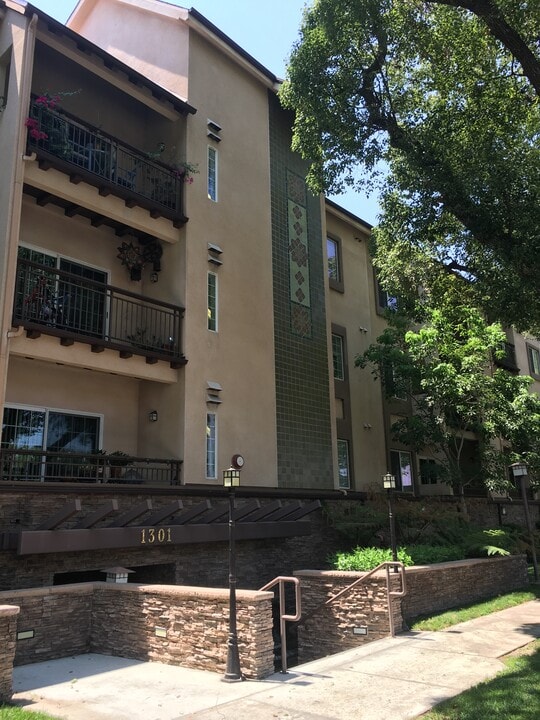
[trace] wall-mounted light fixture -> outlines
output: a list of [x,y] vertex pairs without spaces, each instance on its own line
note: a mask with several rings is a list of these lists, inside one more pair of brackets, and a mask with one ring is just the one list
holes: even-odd
[[149,412],[148,417],[149,421],[152,422],[157,422],[158,418],[158,412],[157,410],[153,410]]
[[150,275],[150,281],[153,283],[157,283],[158,281],[158,273],[154,271]]

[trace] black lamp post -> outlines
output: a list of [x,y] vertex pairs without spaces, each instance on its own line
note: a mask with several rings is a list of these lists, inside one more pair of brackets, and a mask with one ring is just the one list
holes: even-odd
[[240,486],[240,468],[231,466],[228,470],[223,471],[223,486],[229,489],[229,631],[227,645],[227,657],[226,670],[223,680],[227,682],[240,681],[244,679],[241,672],[238,648],[236,606],[236,565],[235,542],[235,529],[234,508],[235,488]]
[[510,465],[514,478],[520,481],[520,486],[523,503],[525,519],[529,536],[533,568],[534,580],[536,584],[539,579],[538,568],[535,544],[535,539],[530,516],[528,501],[526,481],[528,473],[528,469],[526,464],[517,462]]
[[[383,477],[383,486],[387,493],[388,509],[390,529],[390,542],[393,562],[397,562],[397,547],[396,542],[395,521],[393,513],[392,498],[392,493],[396,486],[395,476],[390,473],[386,473]],[[393,569],[397,572],[397,568]]]

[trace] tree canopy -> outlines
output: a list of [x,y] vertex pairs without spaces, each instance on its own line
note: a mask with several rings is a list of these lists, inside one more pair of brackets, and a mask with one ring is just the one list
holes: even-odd
[[[413,301],[420,287],[445,285],[447,276],[458,275],[470,286],[472,301],[482,307],[487,318],[540,334],[540,110],[540,10],[538,0],[317,0],[305,13],[299,41],[293,49],[281,95],[283,104],[295,111],[293,147],[311,161],[309,181],[314,191],[340,192],[345,186],[376,182],[377,164],[383,160],[390,172],[378,181],[382,187],[382,216],[375,234],[375,265],[389,290]],[[358,180],[357,167],[361,166],[366,174]]]
[[[468,484],[499,490],[507,490],[510,484],[508,465],[515,461],[526,462],[535,483],[540,477],[540,398],[528,391],[532,378],[513,374],[497,364],[497,358],[502,359],[505,335],[500,324],[486,322],[481,312],[447,295],[444,304],[425,309],[425,324],[420,328],[412,326],[408,318],[397,311],[389,313],[388,326],[378,340],[356,359],[356,365],[371,368],[373,374],[381,380],[386,396],[405,403],[403,414],[398,413],[391,427],[393,439],[435,461],[438,479],[449,484],[461,495]],[[477,450],[474,463],[465,461],[468,440],[474,441]]]

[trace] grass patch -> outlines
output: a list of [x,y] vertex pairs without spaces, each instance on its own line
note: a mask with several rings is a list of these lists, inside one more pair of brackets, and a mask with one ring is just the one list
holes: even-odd
[[418,618],[411,623],[411,630],[426,631],[438,631],[462,622],[487,615],[491,613],[506,609],[540,597],[540,586],[534,585],[522,590],[504,594],[483,602],[470,604],[443,612],[433,616]]
[[492,718],[500,718],[506,720],[537,720],[540,716],[540,639],[532,643],[533,653],[506,659],[507,667],[492,680],[484,682],[449,700],[445,701],[423,716],[421,720],[476,720]]
[[36,712],[28,711],[16,706],[8,705],[0,705],[0,720],[54,720],[54,717],[40,712]]

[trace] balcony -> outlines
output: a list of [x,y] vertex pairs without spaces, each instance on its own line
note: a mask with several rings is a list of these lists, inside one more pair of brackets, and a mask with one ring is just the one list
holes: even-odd
[[169,362],[172,368],[179,368],[187,362],[181,351],[181,325],[184,309],[168,303],[152,300],[146,297],[73,274],[54,267],[50,267],[19,258],[17,268],[16,287],[12,322],[15,327],[23,326],[27,331],[28,338],[37,338],[42,334],[59,337],[62,345],[71,346],[75,341],[92,345],[92,352],[101,352],[106,348],[117,350],[123,359],[141,354],[151,364],[161,360]]
[[164,217],[172,220],[177,228],[187,221],[183,213],[183,196],[184,174],[181,170],[168,166],[140,151],[66,113],[44,107],[34,100],[31,104],[29,117],[37,123],[35,137],[29,131],[28,140],[28,151],[36,153],[41,168],[46,170],[52,167],[69,175],[73,183],[84,181],[98,188],[101,196],[112,194],[123,199],[128,207],[139,206],[148,209],[153,218]]
[[177,459],[142,458],[125,455],[118,456],[101,453],[87,454],[47,451],[40,448],[29,449],[19,448],[0,448],[1,481],[6,482],[70,482],[99,484],[103,483],[144,486],[175,486],[181,484],[180,474],[182,461]]

